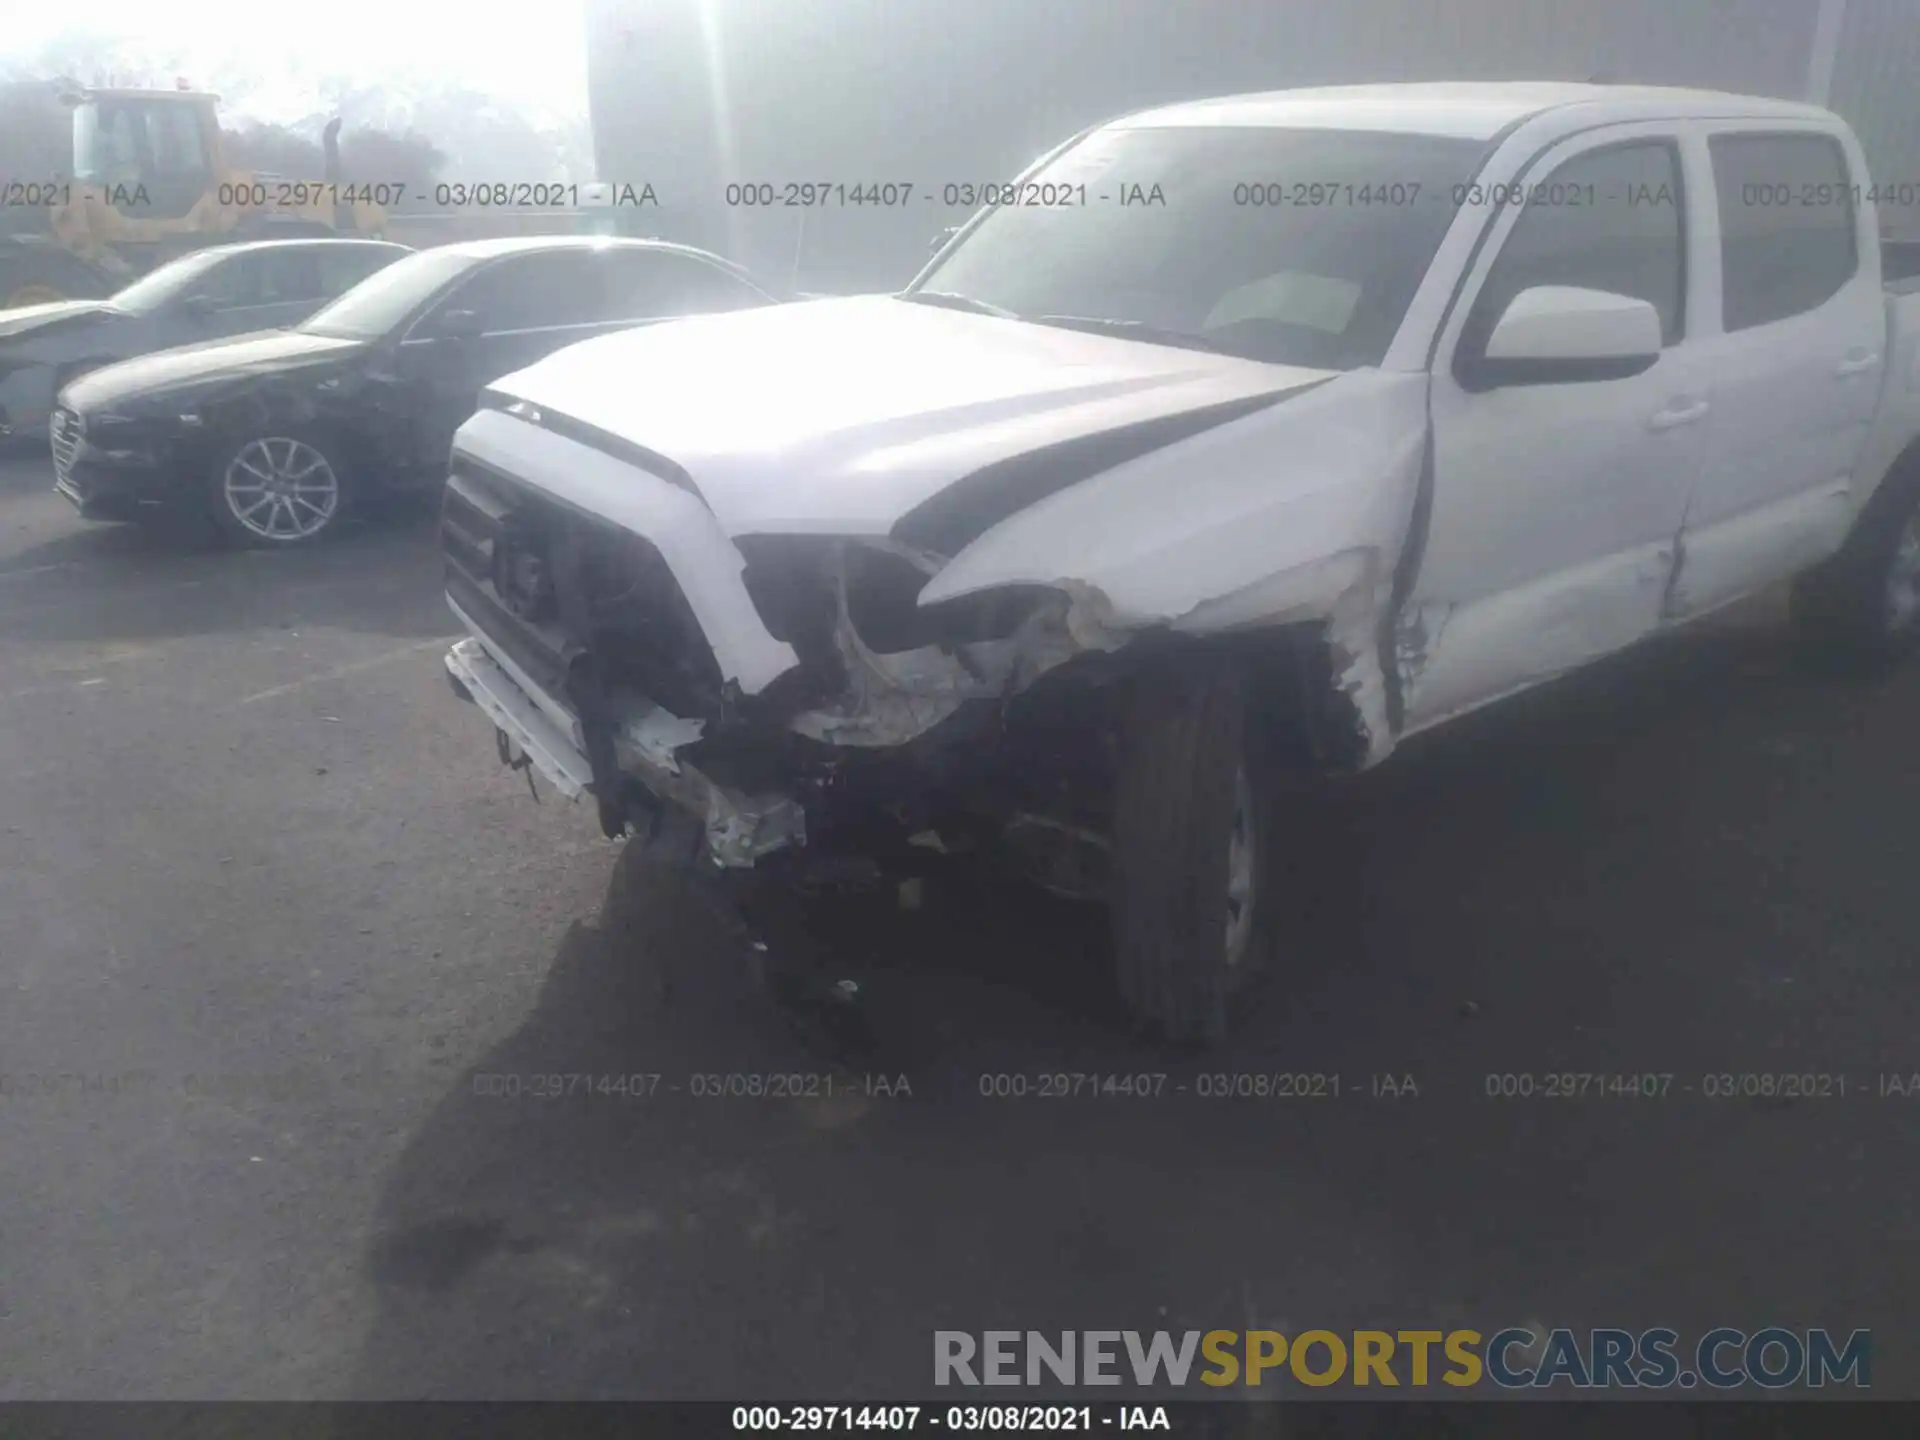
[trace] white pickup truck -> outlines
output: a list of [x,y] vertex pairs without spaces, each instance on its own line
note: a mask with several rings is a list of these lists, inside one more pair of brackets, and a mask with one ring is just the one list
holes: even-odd
[[707,859],[724,870],[877,849],[907,836],[1000,840],[1042,884],[1111,901],[1118,986],[1143,1024],[1177,1040],[1217,1038],[1271,956],[1274,918],[1290,900],[1272,860],[1291,773],[1326,774],[1377,765],[1406,737],[1791,578],[1794,622],[1831,654],[1890,659],[1920,620],[1920,288],[1878,231],[1874,183],[1850,127],[1825,109],[1725,93],[1550,83],[1397,85],[1287,92],[1172,106],[1094,128],[1046,156],[952,238],[906,291],[687,320],[582,343],[498,383],[455,441],[443,518],[450,602],[470,633],[446,658],[456,691],[490,717],[502,758],[594,799],[610,835],[667,814],[696,820]]

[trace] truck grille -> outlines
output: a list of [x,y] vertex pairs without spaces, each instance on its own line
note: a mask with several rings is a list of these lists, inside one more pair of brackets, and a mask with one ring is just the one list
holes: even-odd
[[[503,473],[456,454],[442,502],[442,539],[449,596],[494,644],[555,698],[569,698],[571,666],[590,653],[610,686],[634,690],[682,717],[718,718],[722,691],[718,665],[681,590],[655,546],[623,529],[578,514]],[[563,617],[554,569],[559,545],[577,546],[585,614]]]
[[54,411],[50,424],[50,439],[57,485],[64,488],[70,485],[70,471],[81,440],[83,423],[78,413],[68,407],[60,406]]

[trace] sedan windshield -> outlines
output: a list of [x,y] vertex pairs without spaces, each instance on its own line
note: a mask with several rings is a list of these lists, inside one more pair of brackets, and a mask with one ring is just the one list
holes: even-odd
[[222,251],[199,251],[160,266],[110,297],[109,303],[118,309],[137,315],[152,314],[186,294],[224,259]]
[[373,341],[384,338],[456,277],[483,262],[482,258],[456,249],[431,249],[416,253],[389,265],[352,288],[297,327],[300,332],[333,338]]
[[1020,185],[904,298],[1161,344],[1180,345],[1276,363],[1346,370],[1380,363],[1486,149],[1480,140],[1363,132],[1190,126],[1105,129],[1084,139]]

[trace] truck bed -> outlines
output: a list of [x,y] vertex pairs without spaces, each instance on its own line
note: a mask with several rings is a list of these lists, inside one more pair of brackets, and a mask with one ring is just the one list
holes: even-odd
[[1887,281],[1887,362],[1878,409],[1857,472],[1868,486],[1857,498],[1857,504],[1864,504],[1920,432],[1920,275],[1900,281]]
[[1881,241],[1883,284],[1890,293],[1903,294],[1920,290],[1920,240],[1886,240]]

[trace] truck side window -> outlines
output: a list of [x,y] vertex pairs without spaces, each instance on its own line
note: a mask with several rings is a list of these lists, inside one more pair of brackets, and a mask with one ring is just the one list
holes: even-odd
[[1855,230],[1856,197],[1841,146],[1829,136],[1809,134],[1719,135],[1709,140],[1720,219],[1723,281],[1723,328],[1730,333],[1813,310],[1838,293],[1859,270]]
[[1681,175],[1677,151],[1669,141],[1655,140],[1614,145],[1576,156],[1543,177],[1517,182],[1526,207],[1510,231],[1480,295],[1466,334],[1482,345],[1512,299],[1526,289],[1545,285],[1581,287],[1641,298],[1653,304],[1659,313],[1664,345],[1680,340],[1684,326],[1684,249]]
[[148,110],[145,117],[146,138],[152,154],[155,175],[168,177],[196,176],[209,173],[210,169],[197,114],[188,106],[161,104]]
[[97,111],[96,148],[92,153],[93,163],[82,177],[109,185],[137,183],[142,175],[136,119],[125,108],[118,106],[100,106]]

